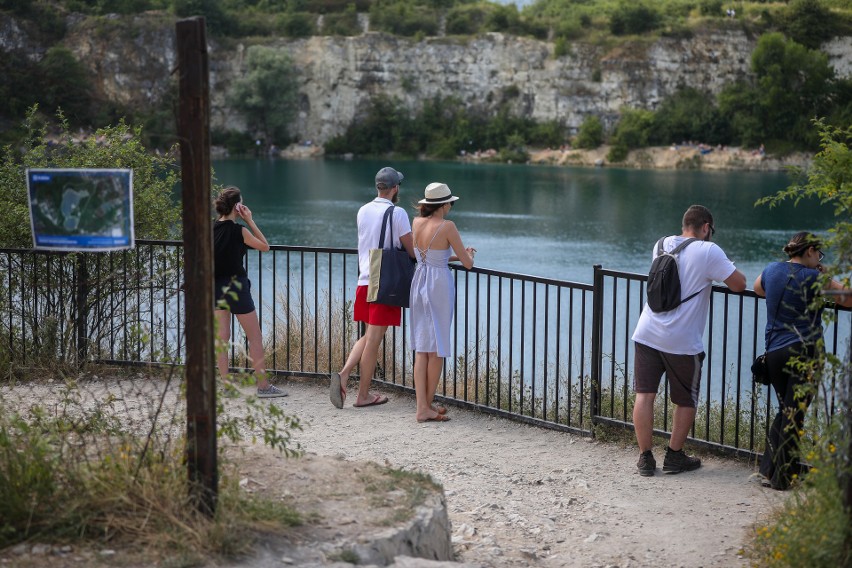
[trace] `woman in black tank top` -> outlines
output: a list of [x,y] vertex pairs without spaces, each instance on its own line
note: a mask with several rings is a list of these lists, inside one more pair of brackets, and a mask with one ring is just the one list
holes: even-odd
[[[214,203],[219,216],[214,225],[214,239],[215,283],[214,296],[216,300],[215,313],[219,339],[226,344],[230,341],[230,323],[231,313],[236,316],[246,336],[249,346],[249,355],[258,382],[257,395],[261,398],[286,396],[286,392],[268,383],[266,371],[261,331],[250,291],[251,285],[243,265],[243,259],[248,247],[265,252],[270,249],[268,242],[254,221],[250,209],[241,203],[241,191],[232,185],[222,190]],[[227,350],[221,350],[217,357],[217,365],[222,378],[228,377],[228,361]],[[242,219],[249,227],[235,223],[237,218]]]

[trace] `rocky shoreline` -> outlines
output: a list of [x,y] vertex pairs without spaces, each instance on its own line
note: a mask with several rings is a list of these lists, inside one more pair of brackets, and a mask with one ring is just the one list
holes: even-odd
[[[528,164],[540,165],[653,169],[722,171],[782,171],[790,167],[808,168],[813,158],[812,153],[796,152],[783,157],[772,156],[759,151],[733,147],[722,147],[710,148],[693,145],[675,145],[664,147],[649,147],[630,151],[624,162],[613,163],[606,160],[611,147],[604,145],[594,150],[570,149],[546,149],[530,150]],[[314,159],[324,157],[324,148],[319,145],[292,144],[275,155],[284,159]],[[485,151],[465,155],[459,160],[475,163],[495,162],[496,152]]]

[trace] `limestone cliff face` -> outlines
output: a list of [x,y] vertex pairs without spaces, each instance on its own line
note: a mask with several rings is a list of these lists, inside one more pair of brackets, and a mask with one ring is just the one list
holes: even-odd
[[377,33],[350,38],[317,37],[279,45],[289,52],[301,70],[306,105],[299,119],[298,131],[321,141],[341,132],[373,95],[381,92],[401,99],[409,108],[417,108],[424,100],[439,95],[460,97],[466,104],[493,106],[507,100],[518,114],[541,120],[559,119],[576,129],[587,115],[596,114],[608,122],[615,121],[622,106],[653,109],[682,84],[718,93],[726,83],[746,77],[753,42],[740,32],[708,32],[688,40],[669,39],[626,45],[612,51],[579,42],[572,45],[568,55],[556,58],[550,43],[499,34],[488,34],[471,39],[431,38],[418,42]]
[[[297,137],[322,143],[343,131],[378,92],[398,98],[415,111],[423,101],[437,95],[454,95],[469,104],[492,108],[507,101],[516,113],[540,120],[557,119],[576,129],[587,115],[599,115],[608,125],[615,121],[622,107],[653,109],[681,85],[718,93],[726,84],[746,77],[756,40],[737,27],[701,30],[688,39],[666,38],[636,41],[609,48],[578,42],[570,45],[567,55],[555,58],[552,43],[494,33],[470,38],[435,37],[419,41],[370,32],[356,37],[314,37],[298,40],[256,40],[289,53],[299,71],[302,108],[293,131]],[[152,13],[134,17],[68,18],[68,33],[63,42],[91,72],[98,90],[105,96],[127,105],[157,105],[174,87],[176,62],[174,20],[163,14]],[[210,42],[210,56],[212,111],[211,126],[241,131],[245,123],[226,105],[226,95],[234,79],[243,73],[246,44]],[[14,20],[0,16],[0,49],[24,49],[34,54],[43,51]],[[852,76],[852,38],[839,38],[824,46],[839,74]]]

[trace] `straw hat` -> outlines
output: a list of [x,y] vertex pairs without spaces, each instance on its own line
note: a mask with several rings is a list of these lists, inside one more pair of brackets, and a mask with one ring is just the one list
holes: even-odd
[[422,204],[443,204],[456,201],[460,197],[453,196],[449,187],[443,183],[435,182],[428,185],[425,189],[424,198],[417,203]]

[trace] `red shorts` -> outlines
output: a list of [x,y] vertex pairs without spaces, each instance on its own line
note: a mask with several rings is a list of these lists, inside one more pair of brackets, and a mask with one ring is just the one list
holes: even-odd
[[397,306],[392,306],[376,303],[370,303],[366,301],[368,285],[358,285],[356,291],[356,298],[354,306],[354,320],[358,322],[364,322],[370,325],[383,326],[399,326],[401,322],[401,316],[402,308]]

